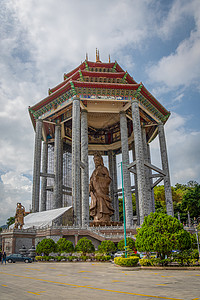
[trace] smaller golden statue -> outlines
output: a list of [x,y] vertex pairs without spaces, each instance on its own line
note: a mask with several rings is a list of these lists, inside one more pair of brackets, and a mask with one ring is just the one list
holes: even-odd
[[24,224],[25,208],[21,203],[17,203],[17,205],[15,217],[15,224],[14,228],[17,228],[17,230],[19,225],[21,230]]

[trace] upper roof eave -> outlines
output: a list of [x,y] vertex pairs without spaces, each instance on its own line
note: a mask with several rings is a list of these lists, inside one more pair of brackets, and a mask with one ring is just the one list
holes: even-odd
[[99,88],[107,88],[114,89],[131,89],[135,90],[141,85],[139,84],[128,84],[112,83],[94,82],[87,82],[77,81],[73,81],[75,87],[84,87]]
[[67,91],[67,90],[71,88],[70,82],[67,82],[65,85],[58,90],[53,93],[42,100],[38,103],[31,107],[29,107],[33,110],[37,110],[49,102],[51,102],[52,101],[63,93]]
[[170,112],[162,106],[160,102],[146,89],[144,85],[143,85],[140,93],[144,96],[158,109],[159,109],[160,112],[164,115],[165,115],[165,116],[170,114]]

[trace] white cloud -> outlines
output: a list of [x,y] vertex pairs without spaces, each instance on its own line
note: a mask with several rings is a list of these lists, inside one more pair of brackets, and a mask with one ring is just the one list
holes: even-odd
[[[63,1],[43,0],[38,3],[34,0],[1,0],[1,16],[0,65],[1,70],[0,87],[0,125],[1,135],[0,140],[1,144],[0,151],[0,174],[4,173],[0,182],[1,195],[0,197],[1,207],[5,207],[6,217],[14,214],[15,204],[19,202],[30,203],[30,185],[21,174],[32,174],[34,133],[28,113],[27,108],[47,96],[47,90],[62,81],[63,73],[69,71],[85,59],[85,53],[89,52],[89,59],[93,61],[95,57],[95,47],[99,48],[102,61],[108,61],[108,54],[111,54],[111,61],[116,59],[127,68],[131,69],[140,64],[144,68],[142,62],[136,61],[133,54],[134,50],[143,50],[149,40],[156,36],[168,38],[173,34],[175,28],[180,25],[186,14],[194,17],[196,28],[191,33],[189,38],[182,41],[175,52],[165,57],[148,71],[161,86],[156,85],[160,92],[166,93],[171,89],[182,84],[187,85],[197,81],[199,77],[199,38],[200,18],[198,14],[199,1],[173,1],[173,6],[166,18],[163,14],[161,5],[155,0],[109,0],[85,0]],[[180,133],[189,138],[189,134],[184,130],[185,124],[184,122],[173,127],[170,132],[174,132],[175,143],[179,146],[178,139]],[[178,151],[172,144],[173,153],[170,149],[169,155],[171,161]],[[181,101],[183,92],[182,90],[176,100]],[[195,144],[195,137],[191,136],[191,144]],[[172,117],[165,127],[171,125]],[[191,149],[185,147],[189,154],[191,154]],[[177,167],[176,177],[181,169]],[[197,165],[194,160],[190,164]],[[161,16],[164,21],[160,24]],[[180,116],[179,121],[184,120]],[[187,169],[189,175],[189,163]]]
[[31,198],[31,192],[32,182],[26,177],[22,175],[20,175],[16,172],[11,171],[1,176],[0,187],[0,203],[1,201],[0,210],[0,225],[3,225],[9,217],[14,216],[17,203],[17,202],[21,202],[25,207],[25,210],[28,211],[30,210]]
[[182,1],[175,1],[167,17],[163,26],[160,30],[169,32],[176,29],[176,23],[179,23],[181,20],[181,26],[184,26],[184,15],[193,16],[195,23],[195,29],[190,32],[190,36],[181,42],[180,43],[177,48],[176,51],[167,56],[162,57],[157,63],[148,68],[147,72],[152,82],[157,82],[172,89],[178,87],[183,86],[187,87],[194,84],[199,85],[200,71],[200,13],[199,15],[200,7],[200,2],[195,0],[190,2]]
[[[137,0],[133,1],[128,0],[124,1],[112,1],[100,0],[92,1],[88,0],[84,1],[77,0],[73,1],[65,1],[59,0],[56,2],[52,0],[43,0],[39,5],[35,5],[35,1],[29,1],[21,0],[15,1],[9,0],[8,7],[13,10],[18,21],[18,25],[21,30],[26,32],[26,40],[31,47],[29,50],[36,63],[37,67],[40,71],[44,70],[49,77],[56,74],[60,76],[60,70],[68,66],[73,66],[77,64],[86,52],[89,52],[89,59],[93,60],[95,53],[94,51],[96,47],[100,48],[101,55],[103,60],[108,60],[108,51],[114,54],[122,48],[128,45],[133,48],[137,46],[149,36],[154,23],[153,12],[150,6],[151,2]],[[93,54],[90,59],[91,52]]]
[[[171,182],[173,186],[177,183],[187,183],[190,179],[198,181],[200,177],[200,151],[199,153],[200,145],[200,131],[190,131],[185,129],[185,124],[187,121],[187,119],[173,112],[169,120],[166,124],[165,129],[168,152],[169,165],[171,177]],[[161,166],[159,146],[158,137],[151,143],[152,161],[153,163],[159,166]]]

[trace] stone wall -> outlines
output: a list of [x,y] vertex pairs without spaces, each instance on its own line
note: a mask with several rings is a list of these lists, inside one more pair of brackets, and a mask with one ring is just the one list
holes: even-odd
[[22,237],[24,238],[20,237],[17,237],[15,243],[15,253],[19,253],[19,250],[23,247],[21,246],[25,246],[25,247],[28,251],[32,246],[32,238]]

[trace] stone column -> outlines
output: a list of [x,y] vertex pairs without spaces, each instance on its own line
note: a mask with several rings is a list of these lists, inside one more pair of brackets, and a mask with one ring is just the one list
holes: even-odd
[[169,168],[168,163],[168,159],[166,143],[164,130],[164,126],[161,122],[158,126],[159,139],[160,147],[161,158],[162,164],[162,168],[163,170],[166,174],[166,176],[164,176],[164,180],[165,196],[166,206],[168,216],[169,215],[174,216],[173,205],[171,188],[170,179]]
[[129,161],[129,157],[128,140],[127,125],[127,121],[125,112],[120,112],[120,124],[121,140],[122,156],[123,176],[124,187],[125,201],[126,219],[126,223],[127,227],[129,227],[133,225],[133,218],[132,201],[131,186],[130,173],[128,169]]
[[[46,207],[47,193],[46,189],[47,185],[47,177],[42,177],[41,180],[41,205],[40,210],[42,211],[46,211]],[[42,173],[43,173],[47,174],[48,162],[48,143],[44,141],[43,143],[42,160]]]
[[[149,207],[148,213],[150,214],[152,211],[152,196],[151,192],[150,175],[150,169],[148,167],[144,167],[145,172],[146,184],[146,200]],[[148,149],[146,137],[146,131],[144,127],[142,127],[142,133],[143,147],[144,161],[147,161],[148,163]]]
[[119,206],[118,193],[117,189],[118,191],[117,175],[117,170],[116,155],[114,152],[112,157],[113,159],[113,181],[114,197],[114,210],[115,208],[114,217],[114,221],[119,222]]
[[61,144],[62,146],[61,139],[61,129],[60,124],[56,124],[55,127],[55,132],[54,151],[54,176],[55,174],[54,183],[53,202],[52,208],[54,209],[63,207],[62,206],[62,187],[63,183],[62,176],[62,149]]
[[[110,184],[109,191],[110,189],[110,197],[112,202],[112,206],[115,211],[114,195],[114,189],[113,174],[113,154],[111,150],[108,151],[108,156],[109,170],[109,174],[112,180]],[[112,217],[113,222],[115,218],[114,219],[114,214]]]
[[[138,175],[134,174],[135,191],[136,205],[136,209],[137,221],[137,225],[141,224],[140,223],[140,219],[139,206],[138,191],[138,187],[137,176]],[[136,160],[135,155],[135,148],[134,143],[133,141],[132,148],[132,153],[133,161],[135,161]]]
[[80,100],[77,96],[73,99],[72,118],[72,203],[74,211],[74,221],[75,225],[81,225],[81,212],[80,214],[81,207],[80,186]]
[[87,116],[87,112],[86,110],[82,110],[81,115],[81,161],[83,164],[84,168],[81,169],[81,181],[82,189],[81,187],[82,193],[82,227],[86,227],[89,223],[89,177],[88,156],[88,127]]
[[33,176],[32,196],[32,211],[35,212],[39,212],[39,204],[40,184],[40,178],[41,158],[41,150],[42,130],[43,122],[41,119],[37,119],[36,124],[35,144],[34,157]]
[[142,224],[144,220],[144,217],[148,215],[148,204],[146,198],[146,181],[145,176],[144,161],[143,146],[141,130],[140,119],[139,108],[139,104],[137,99],[133,99],[135,100],[132,100],[132,112],[133,128],[135,145],[136,165],[137,174],[138,190],[139,207],[140,215],[140,224]]
[[[150,168],[149,170],[150,185],[151,189],[151,211],[154,212],[155,212],[155,202],[154,195],[154,191],[152,187],[153,183],[153,178],[151,177],[152,175],[152,171]],[[149,144],[147,144],[148,161],[151,165],[151,157],[150,148]]]

